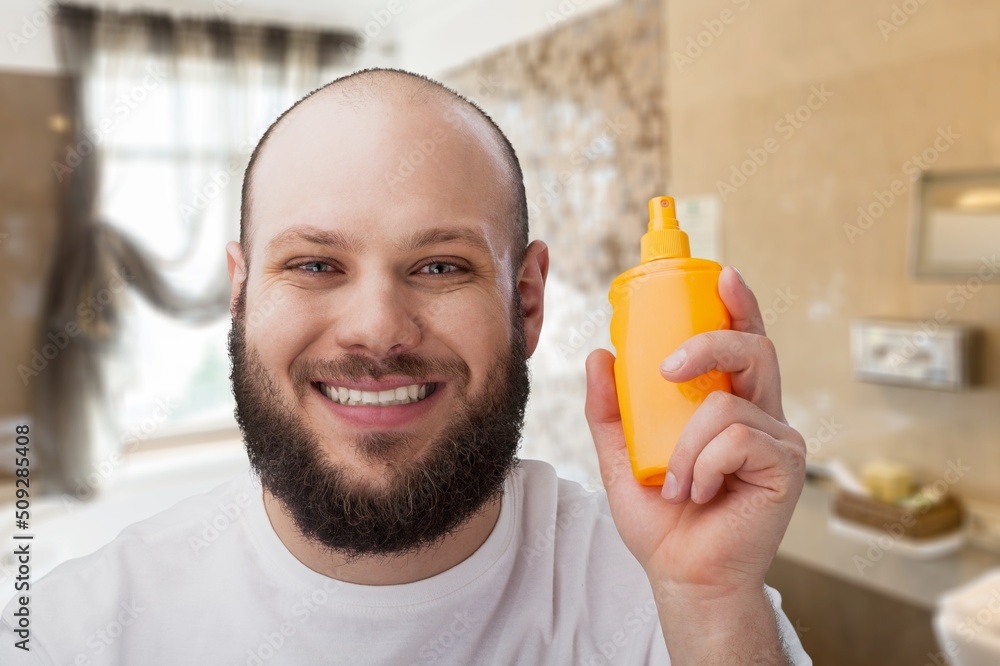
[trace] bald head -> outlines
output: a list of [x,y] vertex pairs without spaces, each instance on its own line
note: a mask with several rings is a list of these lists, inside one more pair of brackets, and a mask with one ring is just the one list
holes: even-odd
[[[260,139],[251,156],[243,181],[239,238],[248,262],[257,223],[253,219],[268,206],[262,200],[271,194],[256,183],[257,179],[288,176],[289,155],[279,156],[281,152],[298,151],[304,159],[294,161],[308,166],[307,152],[314,146],[323,153],[311,156],[316,161],[352,161],[349,171],[368,176],[363,182],[373,198],[383,197],[423,168],[445,169],[455,174],[455,185],[470,188],[493,201],[494,221],[507,240],[514,268],[521,263],[528,240],[528,215],[521,168],[513,147],[493,120],[474,103],[444,85],[423,76],[401,70],[377,68],[360,71],[334,80],[302,98],[276,119]],[[340,128],[340,139],[309,141],[310,134],[323,135],[334,123]],[[438,144],[461,142],[462,151],[437,151]],[[333,188],[347,184],[330,181],[327,186]]]

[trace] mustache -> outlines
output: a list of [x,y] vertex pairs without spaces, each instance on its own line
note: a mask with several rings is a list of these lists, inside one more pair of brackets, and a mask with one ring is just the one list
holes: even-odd
[[403,353],[379,359],[360,353],[342,355],[332,359],[306,359],[296,363],[291,370],[291,378],[296,386],[307,385],[315,376],[330,379],[348,379],[352,380],[367,379],[378,380],[389,375],[403,375],[417,377],[443,376],[454,380],[462,387],[468,384],[470,376],[469,365],[460,359],[427,358],[411,353]]

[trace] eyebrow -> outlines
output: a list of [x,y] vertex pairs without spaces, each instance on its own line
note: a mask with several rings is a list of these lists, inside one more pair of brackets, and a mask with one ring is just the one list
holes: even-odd
[[[313,226],[296,226],[285,230],[273,237],[268,243],[267,248],[271,249],[298,241],[303,241],[356,254],[361,253],[366,245],[365,239],[360,235],[331,230]],[[482,235],[471,229],[459,228],[434,228],[414,232],[395,244],[396,250],[404,252],[413,251],[430,245],[455,242],[469,246],[487,253],[491,253],[491,246]]]
[[299,241],[303,241],[349,252],[359,253],[364,246],[364,241],[360,236],[311,226],[296,226],[287,229],[276,235],[267,244],[268,250]]
[[413,233],[402,242],[397,244],[397,249],[401,251],[413,251],[429,245],[440,244],[451,242],[456,242],[470,246],[487,253],[491,253],[491,247],[484,237],[471,229],[461,228],[433,228]]

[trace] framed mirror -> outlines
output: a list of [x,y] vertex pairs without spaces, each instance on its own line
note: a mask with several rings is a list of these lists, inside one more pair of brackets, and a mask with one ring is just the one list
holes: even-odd
[[990,170],[943,172],[923,171],[915,188],[911,216],[911,272],[919,278],[949,278],[975,275],[983,267],[984,263],[1000,253],[1000,168]]

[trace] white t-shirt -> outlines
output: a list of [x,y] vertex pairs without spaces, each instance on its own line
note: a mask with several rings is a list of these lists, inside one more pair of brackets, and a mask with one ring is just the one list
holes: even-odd
[[[669,664],[651,591],[644,572],[622,543],[608,509],[606,495],[558,478],[549,464],[524,460],[506,482],[498,523],[484,544],[465,561],[434,577],[403,585],[369,586],[343,583],[317,573],[299,562],[285,547],[269,524],[257,479],[249,473],[127,528],[111,543],[88,556],[64,563],[30,588],[30,653],[16,648],[16,596],[4,609],[0,626],[0,663],[57,666],[127,665],[242,666],[357,664],[528,664],[537,665]],[[787,618],[779,612],[781,632],[797,664],[811,664]],[[768,587],[775,608],[780,608],[780,596]]]

